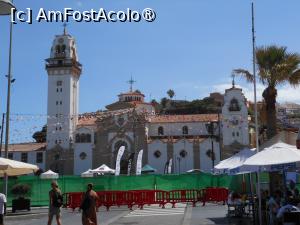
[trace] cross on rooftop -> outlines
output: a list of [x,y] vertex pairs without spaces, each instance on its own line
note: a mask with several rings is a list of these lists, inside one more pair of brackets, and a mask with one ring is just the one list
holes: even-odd
[[232,80],[232,86],[235,87],[235,74],[233,73],[231,74]]
[[67,25],[66,21],[63,25],[64,29],[64,35],[68,34],[67,33],[66,29]]
[[133,84],[137,81],[133,80],[132,75],[131,78],[129,81],[126,82],[130,84],[130,92],[132,92],[133,88]]

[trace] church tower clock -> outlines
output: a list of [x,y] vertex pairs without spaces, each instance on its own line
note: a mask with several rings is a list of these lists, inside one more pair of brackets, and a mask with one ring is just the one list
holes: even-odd
[[67,34],[65,26],[63,35],[56,35],[51,48],[50,58],[46,59],[46,68],[48,75],[48,98],[47,113],[48,117],[47,122],[47,150],[53,149],[54,147],[58,147],[62,149],[70,149],[70,144],[73,138],[73,132],[75,131],[78,119],[79,80],[82,70],[82,66],[79,62],[75,40],[71,35]]

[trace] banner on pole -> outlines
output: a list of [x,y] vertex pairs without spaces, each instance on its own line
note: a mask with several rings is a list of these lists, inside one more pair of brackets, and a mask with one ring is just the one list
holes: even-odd
[[120,162],[122,157],[125,150],[125,146],[121,146],[118,151],[117,160],[116,158],[115,176],[119,176],[120,174]]
[[136,175],[141,175],[142,165],[143,150],[140,150],[140,151],[137,158],[137,164],[136,171]]
[[131,172],[132,161],[133,161],[135,153],[131,153],[131,154],[128,160],[128,168],[127,175],[130,176]]

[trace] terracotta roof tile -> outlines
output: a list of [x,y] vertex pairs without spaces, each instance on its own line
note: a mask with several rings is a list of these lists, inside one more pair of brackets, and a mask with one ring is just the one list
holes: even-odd
[[218,121],[218,114],[195,114],[191,115],[158,115],[149,117],[148,120],[151,123],[165,123],[192,122],[205,122]]
[[[40,151],[44,151],[46,148],[46,143],[39,143],[31,142],[29,143],[11,144],[8,147],[8,151],[11,152],[23,152]],[[4,152],[4,145],[2,145],[2,152]]]
[[78,126],[92,126],[96,124],[97,117],[95,116],[93,117],[84,117],[79,119],[78,122]]

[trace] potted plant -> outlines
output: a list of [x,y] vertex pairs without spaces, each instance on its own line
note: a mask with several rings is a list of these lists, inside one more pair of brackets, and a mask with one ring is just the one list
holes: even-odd
[[30,211],[30,199],[26,198],[25,198],[30,192],[30,186],[26,184],[17,184],[12,187],[11,192],[15,197],[16,198],[12,200],[12,212],[14,212],[17,210],[26,210]]

